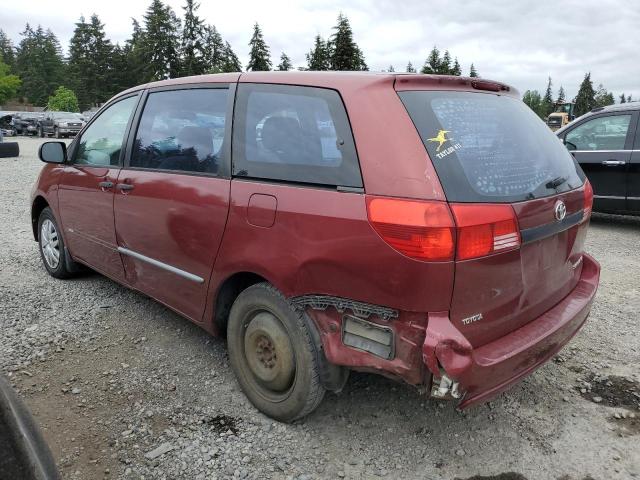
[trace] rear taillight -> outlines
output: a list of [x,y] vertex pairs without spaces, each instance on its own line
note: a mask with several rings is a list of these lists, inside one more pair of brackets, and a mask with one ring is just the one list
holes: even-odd
[[463,260],[485,256],[519,248],[521,242],[518,225],[514,210],[510,205],[500,204],[452,204],[451,206],[457,227],[457,237],[456,260]]
[[434,201],[418,201],[381,197],[367,197],[367,209],[370,223],[383,240],[396,250],[409,257],[421,260],[432,261],[451,261],[454,257],[455,241],[454,224],[447,203]]
[[583,222],[589,219],[592,211],[593,201],[593,190],[590,183],[587,179],[585,182],[584,198],[583,217]]

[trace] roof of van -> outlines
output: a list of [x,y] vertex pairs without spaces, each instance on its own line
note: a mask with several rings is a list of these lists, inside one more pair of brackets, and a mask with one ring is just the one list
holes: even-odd
[[274,83],[327,86],[332,85],[339,87],[343,84],[360,84],[364,85],[378,82],[383,79],[390,80],[403,85],[403,89],[417,89],[417,85],[430,86],[442,85],[450,89],[460,88],[465,89],[472,87],[483,90],[499,91],[510,95],[519,97],[518,90],[504,83],[477,77],[466,77],[446,75],[436,75],[412,73],[347,71],[299,71],[261,71],[209,74],[176,78],[158,81],[140,85],[127,90],[116,96],[143,89],[170,86],[209,83],[230,82],[228,83],[243,82]]

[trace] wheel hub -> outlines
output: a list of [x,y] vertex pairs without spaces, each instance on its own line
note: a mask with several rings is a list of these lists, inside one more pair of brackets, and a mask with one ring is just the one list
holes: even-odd
[[295,374],[295,363],[294,352],[287,331],[277,317],[268,312],[260,312],[252,318],[246,328],[244,342],[246,360],[250,370],[256,379],[263,387],[276,392],[281,392],[288,389],[291,385]]

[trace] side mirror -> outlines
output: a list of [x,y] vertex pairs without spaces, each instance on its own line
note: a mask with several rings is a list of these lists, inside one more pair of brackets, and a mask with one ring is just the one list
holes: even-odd
[[67,153],[66,144],[63,142],[57,142],[54,141],[42,143],[39,149],[38,154],[42,162],[49,163],[59,164],[64,163],[67,157]]

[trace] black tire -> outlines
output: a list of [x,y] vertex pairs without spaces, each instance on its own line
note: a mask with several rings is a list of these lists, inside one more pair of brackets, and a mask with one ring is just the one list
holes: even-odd
[[[284,422],[291,422],[307,415],[317,408],[324,396],[325,390],[320,381],[316,347],[310,334],[311,320],[302,312],[297,311],[277,289],[267,283],[258,283],[240,293],[231,308],[227,329],[228,351],[232,368],[244,393],[256,408],[271,418]],[[293,360],[293,372],[289,367]]]
[[[55,278],[62,279],[72,278],[77,270],[75,262],[71,258],[67,258],[67,251],[56,220],[50,208],[46,207],[41,213],[38,220],[38,242],[41,259],[44,266],[48,273]],[[55,239],[57,248],[53,247],[51,248],[57,250],[58,258],[57,264],[53,262],[54,254],[44,252],[48,249],[42,245],[46,243],[52,245],[54,240],[50,232],[48,240],[43,230],[43,227],[47,221],[55,228]]]

